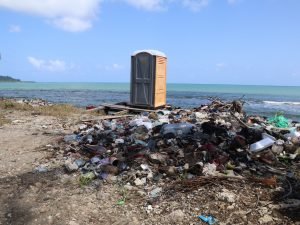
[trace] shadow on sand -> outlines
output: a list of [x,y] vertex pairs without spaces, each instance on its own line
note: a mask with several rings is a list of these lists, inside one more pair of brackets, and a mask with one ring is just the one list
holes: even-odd
[[33,172],[29,172],[16,176],[0,178],[0,212],[1,210],[0,219],[0,224],[10,224],[17,225],[32,224],[34,218],[32,210],[37,208],[39,203],[48,200],[46,194],[47,190],[50,188],[62,186],[60,180],[60,176],[63,172],[63,168],[57,168],[43,173]]

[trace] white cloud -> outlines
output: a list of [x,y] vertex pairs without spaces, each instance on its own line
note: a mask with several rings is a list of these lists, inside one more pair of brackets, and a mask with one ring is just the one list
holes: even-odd
[[76,18],[68,17],[63,17],[65,18],[61,18],[53,20],[52,23],[57,27],[67,31],[74,32],[78,32],[86,30],[92,27],[92,22],[88,20],[84,20]]
[[184,7],[188,8],[193,11],[198,11],[209,4],[211,0],[120,0],[127,3],[139,9],[141,9],[151,11],[160,11],[166,9],[168,4],[173,3],[181,3]]
[[122,65],[115,63],[114,64],[105,66],[105,68],[104,66],[105,70],[109,71],[113,71],[122,70],[124,67]]
[[9,28],[9,32],[16,33],[21,32],[21,27],[17,25],[11,25]]
[[158,11],[164,9],[164,3],[167,1],[163,0],[122,0],[129,4],[137,8],[146,10],[151,11]]
[[219,63],[218,64],[217,62],[216,67],[223,68],[221,67],[226,67],[228,65],[226,63],[222,62]]
[[219,71],[227,67],[228,65],[226,63],[222,62],[218,63],[216,65],[216,71]]
[[210,2],[212,0],[182,0],[182,3],[183,5],[191,10],[196,12],[207,6]]
[[[191,10],[196,12],[209,5],[213,0],[112,0],[110,1],[115,1],[124,2],[139,9],[141,9],[149,11],[158,11],[165,10],[169,4],[176,3],[182,4],[185,7]],[[235,4],[242,1],[243,0],[223,0],[225,1],[229,4]]]
[[241,1],[239,0],[227,0],[228,4],[235,4]]
[[[71,32],[80,32],[92,28],[93,24],[97,17],[101,3],[106,0],[0,0],[0,9],[3,8],[19,12],[30,14],[44,18],[47,22],[60,29]],[[159,11],[167,9],[168,5],[174,3],[178,3],[193,11],[198,11],[207,6],[213,0],[109,0],[112,2],[124,2],[136,8],[151,11]],[[231,5],[243,0],[225,0]],[[9,30],[12,32],[17,32],[21,30],[16,27]]]
[[56,59],[54,60],[46,60],[40,59],[30,56],[28,57],[27,58],[29,63],[37,69],[40,70],[48,71],[53,72],[61,72],[74,68],[74,65],[72,64],[69,65],[64,61]]
[[123,69],[123,66],[115,63],[115,64],[112,65],[112,68],[118,70],[119,69]]
[[97,65],[96,67],[101,70],[110,71],[118,71],[124,69],[124,66],[120,64],[116,63],[112,63],[114,64],[106,65]]
[[22,12],[35,15],[40,16],[44,18],[52,24],[57,27],[64,30],[74,32],[84,31],[92,27],[92,23],[97,17],[98,12],[100,4],[103,0],[25,0],[0,0],[0,8],[4,8],[9,9],[15,11]]

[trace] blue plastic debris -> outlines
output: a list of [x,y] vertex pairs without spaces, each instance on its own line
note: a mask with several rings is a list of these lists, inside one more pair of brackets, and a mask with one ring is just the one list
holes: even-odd
[[64,136],[64,141],[68,143],[73,142],[80,142],[81,140],[81,136],[80,135],[70,134],[72,135],[68,135]]
[[86,161],[82,159],[77,159],[76,161],[75,159],[75,164],[79,167],[83,167],[85,165]]
[[207,216],[207,217],[203,215],[201,215],[197,217],[199,218],[204,222],[210,225],[212,225],[216,223],[217,222],[215,218],[211,216]]
[[44,173],[48,172],[48,168],[47,167],[43,165],[39,165],[39,166],[35,168],[35,171],[40,173]]

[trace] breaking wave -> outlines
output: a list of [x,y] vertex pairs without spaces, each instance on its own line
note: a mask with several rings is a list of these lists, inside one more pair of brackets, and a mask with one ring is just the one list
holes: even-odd
[[262,101],[266,104],[279,105],[294,105],[292,106],[299,105],[300,107],[300,102],[293,102],[283,101],[285,102],[277,101]]

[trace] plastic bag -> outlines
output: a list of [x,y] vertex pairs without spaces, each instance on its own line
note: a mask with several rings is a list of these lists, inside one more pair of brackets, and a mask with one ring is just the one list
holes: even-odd
[[281,114],[276,114],[276,115],[268,120],[268,122],[274,125],[279,128],[288,128],[290,126],[289,122],[290,121]]

